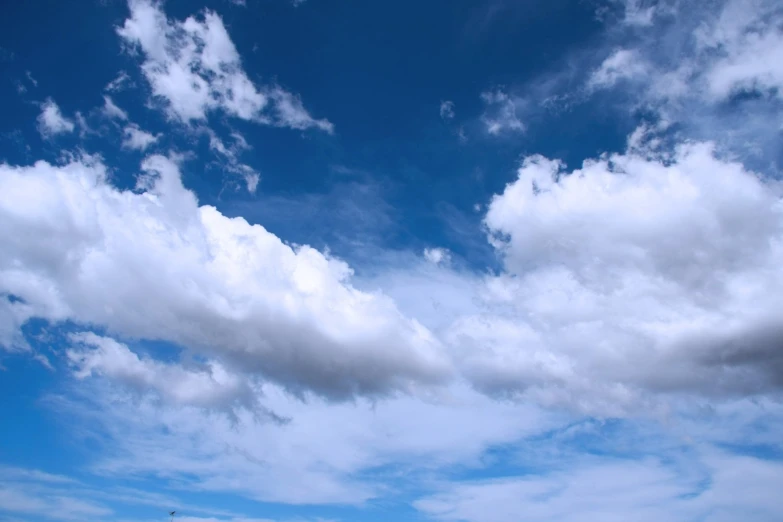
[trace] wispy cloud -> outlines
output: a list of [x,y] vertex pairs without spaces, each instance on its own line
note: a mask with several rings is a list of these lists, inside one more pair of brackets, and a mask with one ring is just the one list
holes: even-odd
[[65,117],[62,113],[58,105],[50,98],[41,104],[41,112],[37,119],[38,123],[38,129],[42,136],[46,138],[50,138],[60,134],[70,133],[74,131],[75,125],[72,120]]

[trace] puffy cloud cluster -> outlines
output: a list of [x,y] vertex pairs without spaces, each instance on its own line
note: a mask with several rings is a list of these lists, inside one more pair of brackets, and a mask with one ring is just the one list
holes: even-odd
[[481,388],[494,393],[527,393],[546,403],[565,403],[587,411],[618,414],[650,392],[693,392],[712,396],[777,392],[783,385],[783,338],[778,311],[783,308],[783,205],[779,183],[762,179],[739,164],[716,159],[710,144],[682,145],[667,162],[628,152],[586,162],[582,168],[567,173],[559,162],[536,156],[525,159],[517,179],[492,200],[485,219],[493,243],[503,256],[505,273],[487,279],[484,293],[485,312],[461,317],[447,336],[457,351],[464,372]]
[[[403,316],[388,296],[356,290],[350,283],[351,269],[343,262],[305,246],[289,246],[259,225],[251,225],[241,218],[228,219],[211,206],[199,207],[195,195],[182,186],[178,164],[163,156],[151,156],[144,161],[136,192],[116,190],[108,181],[105,167],[96,159],[84,158],[59,167],[42,161],[27,167],[0,166],[0,219],[5,225],[0,233],[4,247],[0,256],[0,289],[3,309],[2,344],[23,348],[18,327],[31,317],[103,327],[111,334],[130,338],[166,340],[217,360],[220,366],[180,375],[208,385],[222,401],[228,393],[244,397],[248,389],[233,382],[227,374],[240,372],[276,381],[294,392],[312,391],[340,399],[359,394],[380,394],[421,384],[439,382],[451,371],[433,335],[416,321]],[[173,369],[137,358],[123,347],[94,337],[79,337],[83,345],[95,347],[96,352],[72,352],[72,358],[83,371],[114,375],[152,386],[163,382]],[[172,396],[195,403],[208,403],[207,399],[181,389]]]
[[[298,97],[277,86],[266,88],[257,88],[244,71],[240,57],[220,17],[215,12],[205,11],[202,22],[192,16],[183,21],[168,20],[159,3],[149,0],[129,0],[131,15],[117,31],[131,49],[140,51],[145,59],[141,68],[152,89],[153,96],[165,101],[169,116],[186,123],[205,119],[210,111],[222,111],[237,118],[298,129],[318,128],[332,133],[332,124],[326,120],[312,118]],[[272,114],[266,109],[273,105]]]
[[[0,166],[0,215],[8,225],[0,235],[6,245],[0,263],[0,334],[5,347],[26,349],[19,327],[32,317],[97,326],[119,337],[170,341],[209,359],[206,364],[182,367],[137,356],[129,347],[104,337],[77,337],[81,345],[68,353],[79,374],[115,377],[137,389],[151,388],[172,402],[205,406],[250,405],[259,381],[268,378],[295,392],[311,391],[335,398],[379,394],[447,380],[454,369],[483,392],[527,396],[547,404],[562,404],[591,413],[618,414],[658,393],[694,393],[716,397],[779,392],[783,379],[779,325],[774,311],[783,307],[779,266],[783,259],[780,186],[716,155],[710,144],[683,145],[671,155],[648,155],[641,137],[634,134],[629,152],[591,160],[570,173],[557,161],[533,155],[524,161],[517,179],[491,201],[485,219],[491,242],[503,259],[504,271],[482,279],[451,267],[449,250],[433,248],[423,252],[432,269],[458,283],[450,289],[432,286],[433,302],[449,301],[436,310],[408,304],[406,316],[389,296],[353,288],[348,265],[306,246],[289,246],[260,226],[224,216],[210,206],[199,207],[194,195],[182,186],[177,163],[160,155],[146,159],[136,192],[119,191],[107,181],[105,166],[90,157],[57,167],[43,162],[27,167]],[[206,12],[203,20],[170,21],[155,2],[132,0],[131,15],[118,34],[144,54],[143,70],[156,95],[166,99],[172,114],[183,121],[203,119],[213,109],[246,119],[276,118],[295,128],[332,127],[311,122],[297,97],[277,87],[259,91],[245,75],[236,50],[217,14]],[[708,66],[722,63],[750,40],[749,26],[768,36],[777,30],[758,18],[768,4],[759,0],[757,10],[725,19],[739,0],[729,0],[714,23],[705,25],[695,38],[702,49],[722,50]],[[650,73],[641,50],[616,50],[592,76],[595,88]],[[483,93],[489,133],[524,130],[511,95],[500,91]],[[254,192],[260,175],[237,158],[248,145],[238,133],[229,146],[208,129],[211,146]],[[124,147],[143,150],[158,139],[128,122]],[[104,113],[124,121],[128,116],[106,96]],[[186,388],[165,391],[162,385],[175,373]],[[59,111],[54,103],[41,116],[52,129]],[[192,392],[187,383],[197,383],[206,396]],[[444,101],[446,119],[454,106]]]
[[[199,207],[194,195],[182,186],[177,163],[157,155],[144,161],[137,192],[120,191],[108,184],[104,166],[89,157],[60,167],[41,162],[29,167],[0,166],[0,215],[6,224],[2,237],[6,248],[0,258],[0,289],[4,294],[3,342],[6,346],[25,348],[18,328],[31,317],[99,326],[126,338],[166,340],[208,357],[208,363],[187,368],[143,358],[110,339],[82,335],[69,355],[81,376],[96,374],[117,378],[137,389],[149,388],[174,402],[206,406],[254,405],[256,379],[270,379],[297,393],[308,390],[333,398],[380,394],[445,381],[455,368],[471,383],[487,393],[519,395],[592,413],[619,415],[660,394],[685,393],[716,397],[778,393],[783,383],[782,337],[776,310],[783,309],[783,221],[782,186],[716,156],[710,144],[683,145],[669,159],[651,158],[638,151],[587,161],[580,170],[566,171],[561,163],[538,156],[526,158],[515,181],[491,201],[484,220],[492,243],[503,258],[504,271],[481,279],[450,267],[446,249],[426,249],[424,257],[438,274],[448,274],[449,287],[421,285],[401,313],[393,299],[377,292],[359,291],[350,284],[352,270],[343,262],[305,246],[289,246],[257,224],[227,218],[210,206]],[[410,305],[424,296],[450,302],[449,309]],[[163,390],[175,373],[184,388]]]

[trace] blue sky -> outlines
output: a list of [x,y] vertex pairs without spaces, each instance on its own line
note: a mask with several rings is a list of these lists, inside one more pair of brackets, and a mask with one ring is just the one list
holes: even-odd
[[0,20],[0,394],[0,521],[167,520],[169,510],[187,522],[435,521],[482,522],[602,520],[769,521],[781,519],[783,388],[783,209],[781,184],[783,111],[783,10],[771,0],[380,2],[313,0],[178,1],[106,0],[78,3],[32,1],[7,5]]

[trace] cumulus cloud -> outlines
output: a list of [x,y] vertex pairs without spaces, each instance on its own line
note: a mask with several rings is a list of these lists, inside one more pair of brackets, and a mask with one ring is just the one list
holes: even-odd
[[[220,111],[237,118],[299,129],[317,128],[332,133],[332,124],[326,120],[313,118],[304,108],[299,98],[278,86],[259,88],[248,78],[243,68],[239,54],[228,34],[220,16],[211,11],[205,10],[202,21],[190,16],[184,22],[168,19],[158,3],[147,0],[129,0],[130,16],[117,31],[119,35],[131,49],[138,51],[143,55],[142,72],[152,88],[153,95],[164,102],[170,117],[186,123],[205,120],[209,112]],[[274,106],[271,114],[267,110],[270,104]]]
[[484,297],[485,313],[460,318],[447,335],[462,354],[464,371],[481,388],[494,393],[526,393],[546,403],[564,403],[585,411],[619,414],[650,392],[692,392],[713,396],[774,392],[783,386],[782,332],[772,311],[783,308],[783,279],[778,268],[783,260],[783,209],[780,184],[763,180],[739,164],[717,159],[709,143],[682,146],[666,161],[629,153],[585,162],[582,168],[568,173],[559,162],[536,156],[525,159],[517,179],[491,200],[485,219],[493,244],[503,255],[505,273],[487,279]]
[[251,409],[255,407],[256,396],[247,379],[231,373],[218,362],[210,361],[199,368],[187,369],[178,364],[169,364],[138,356],[125,345],[112,339],[89,332],[71,334],[70,339],[76,346],[67,351],[67,358],[75,368],[75,375],[81,379],[94,375],[106,376],[138,391],[145,392],[151,391],[156,393],[166,401],[176,404],[191,405],[206,408],[226,408],[238,403]]
[[161,135],[155,135],[143,130],[136,124],[131,123],[124,128],[123,133],[124,135],[122,145],[125,148],[143,151],[158,141]]
[[43,137],[48,138],[60,134],[73,132],[75,128],[74,122],[63,115],[58,105],[49,97],[41,106],[41,112],[37,119],[39,132]]
[[[144,161],[135,192],[117,190],[108,183],[104,165],[88,157],[59,167],[42,161],[28,167],[0,166],[0,215],[4,224],[0,237],[5,246],[0,257],[0,292],[15,299],[2,299],[13,326],[35,316],[54,322],[69,320],[81,324],[100,325],[112,333],[129,337],[167,340],[215,359],[230,372],[244,372],[278,382],[298,394],[310,391],[338,399],[363,394],[381,394],[442,381],[451,370],[433,335],[418,322],[403,316],[388,296],[356,290],[350,283],[352,272],[346,263],[306,246],[289,246],[259,225],[251,225],[241,218],[227,218],[211,206],[199,207],[195,195],[182,186],[178,164],[162,156],[152,156]],[[13,344],[13,328],[4,327],[3,345]]]
[[482,116],[482,120],[486,127],[487,132],[492,135],[498,135],[507,131],[521,132],[525,130],[525,124],[517,117],[517,108],[515,100],[505,92],[499,90],[495,91],[488,91],[481,94],[481,98],[486,106],[485,112]]

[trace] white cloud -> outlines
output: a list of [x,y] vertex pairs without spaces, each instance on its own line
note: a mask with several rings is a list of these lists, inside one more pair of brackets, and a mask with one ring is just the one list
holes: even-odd
[[624,24],[630,26],[647,27],[653,24],[656,16],[666,11],[666,4],[669,2],[663,2],[651,4],[645,0],[610,0],[615,4],[620,4],[623,11],[621,21]]
[[621,80],[625,80],[642,77],[647,74],[647,67],[643,60],[635,51],[624,49],[618,49],[603,61],[599,68],[594,71],[588,82],[589,88],[604,88],[612,86]]
[[0,513],[13,513],[28,516],[35,516],[58,520],[80,520],[110,516],[113,510],[91,499],[79,498],[83,495],[74,494],[73,486],[75,482],[67,477],[50,474],[34,470],[0,467]]
[[[274,423],[239,408],[233,417],[218,412],[198,410],[137,395],[131,397],[96,379],[85,402],[53,405],[73,418],[80,418],[82,429],[104,440],[112,450],[97,456],[90,467],[103,476],[128,478],[154,476],[168,479],[190,491],[232,492],[261,501],[295,504],[361,504],[373,498],[384,497],[396,486],[417,482],[425,475],[453,466],[480,467],[483,452],[490,446],[508,443],[553,427],[562,421],[531,406],[495,401],[460,385],[419,397],[400,395],[380,401],[362,399],[338,403],[315,397],[303,402],[273,385],[264,384],[261,402],[283,421]],[[373,470],[392,465],[405,472],[404,476],[377,476]]]
[[128,74],[124,71],[120,71],[116,78],[115,78],[105,86],[104,90],[108,92],[116,92],[121,91],[134,85]]
[[745,518],[761,522],[778,520],[783,504],[777,486],[783,474],[783,466],[779,463],[712,452],[703,456],[695,469],[684,468],[680,462],[669,463],[651,458],[634,461],[608,457],[588,459],[586,463],[566,464],[563,469],[542,476],[534,473],[524,476],[452,484],[445,486],[443,491],[414,503],[418,509],[437,520],[468,522],[510,522],[519,520],[521,512],[529,522],[548,521],[567,522],[589,520],[650,522],[664,520],[675,522],[698,520],[731,521]]
[[441,264],[449,264],[451,257],[451,253],[447,249],[439,248],[425,248],[423,255],[427,261],[436,265]]
[[454,103],[451,101],[442,101],[440,105],[440,117],[445,120],[449,120],[455,117],[454,107]]
[[126,148],[143,151],[147,149],[151,145],[159,141],[160,135],[154,135],[139,128],[139,126],[133,123],[129,123],[123,130],[124,136],[122,146]]
[[781,331],[772,311],[783,308],[783,281],[778,268],[783,262],[783,209],[780,184],[766,182],[737,164],[716,159],[709,144],[681,146],[673,157],[659,161],[630,153],[586,162],[582,169],[564,172],[560,163],[536,156],[525,159],[518,178],[491,202],[485,219],[493,244],[503,254],[505,273],[485,280],[484,313],[460,318],[446,335],[462,359],[462,370],[481,388],[494,393],[523,393],[546,404],[561,404],[592,413],[620,415],[656,393],[687,392],[717,397],[771,392],[783,386],[783,360],[780,356]]
[[[450,365],[432,334],[419,323],[403,316],[386,295],[357,291],[350,283],[352,271],[345,263],[306,246],[289,246],[259,225],[252,226],[241,218],[228,219],[211,206],[199,207],[194,194],[182,186],[178,165],[160,155],[145,159],[137,185],[140,193],[118,191],[107,183],[105,166],[90,157],[60,167],[41,162],[29,167],[0,166],[0,216],[6,225],[0,233],[4,248],[0,258],[0,292],[16,296],[22,301],[3,301],[15,325],[32,317],[102,326],[112,333],[131,337],[167,340],[211,357],[232,372],[242,372],[276,381],[296,392],[311,391],[336,398],[412,389],[420,384],[438,383],[450,375]],[[3,344],[12,343],[13,333],[7,332]]]
[[[0,261],[0,290],[23,301],[4,301],[3,341],[6,346],[23,347],[18,327],[31,317],[103,326],[113,335],[170,340],[205,356],[210,363],[250,379],[271,379],[296,392],[311,390],[333,398],[413,389],[420,383],[443,382],[454,366],[478,388],[490,394],[509,394],[600,415],[625,415],[642,405],[661,407],[673,394],[684,393],[719,398],[774,393],[783,386],[783,368],[776,343],[781,334],[773,311],[783,307],[783,285],[778,268],[783,260],[783,224],[780,185],[763,180],[740,165],[716,158],[708,143],[680,147],[674,155],[655,159],[643,151],[608,156],[567,173],[558,162],[535,156],[525,160],[517,179],[490,202],[485,220],[493,244],[504,260],[504,272],[482,278],[448,269],[448,252],[429,248],[425,256],[433,270],[448,271],[448,285],[426,286],[441,276],[432,274],[417,280],[411,301],[391,287],[403,288],[401,279],[387,288],[407,313],[405,317],[390,298],[376,291],[359,291],[350,284],[351,271],[344,263],[307,247],[289,247],[261,227],[223,216],[211,207],[198,207],[193,194],[182,187],[177,166],[159,155],[145,161],[138,194],[117,191],[106,182],[103,165],[87,159],[62,166],[2,167],[0,215],[14,233],[1,238],[7,247]],[[201,368],[197,378],[209,378],[209,372]],[[70,259],[63,269],[55,259]],[[160,375],[175,369],[157,368]]]
[[517,116],[517,108],[515,100],[510,97],[507,93],[499,90],[493,92],[489,91],[482,93],[481,97],[486,106],[482,119],[489,134],[498,135],[504,132],[509,131],[521,132],[525,130],[525,125]]
[[258,184],[260,180],[260,174],[256,172],[249,167],[245,166],[250,170],[244,174],[244,178],[246,183],[246,187],[249,193],[255,194]]
[[[210,11],[205,11],[202,22],[191,16],[182,22],[168,19],[159,4],[146,0],[129,0],[131,15],[117,32],[131,48],[140,50],[144,57],[142,71],[152,88],[153,95],[164,101],[170,117],[186,123],[206,119],[208,112],[220,110],[234,117],[298,129],[316,128],[331,133],[334,127],[326,120],[312,118],[304,108],[298,97],[277,86],[258,89],[247,76],[242,66],[239,54],[227,32],[220,16]],[[272,116],[265,113],[270,103],[274,106]]]
[[280,126],[303,130],[314,127],[332,135],[334,129],[332,123],[324,119],[314,119],[305,109],[299,97],[286,91],[279,87],[275,87],[268,94],[274,102],[274,109],[277,116],[275,122],[275,124]]
[[104,95],[104,105],[102,109],[104,116],[110,119],[128,120],[128,115],[126,111],[117,106],[109,96]]
[[[719,0],[708,5],[694,0],[663,2],[650,6],[645,3],[626,0],[626,13],[645,12],[649,23],[635,24],[625,20],[609,31],[603,48],[578,55],[574,62],[592,61],[591,55],[605,56],[611,48],[614,53],[583,80],[587,95],[599,88],[612,88],[626,91],[618,99],[624,109],[653,115],[667,122],[667,135],[675,127],[680,136],[702,141],[714,140],[722,150],[730,152],[761,169],[776,164],[780,149],[778,137],[783,109],[780,103],[783,90],[783,69],[776,58],[783,48],[783,13],[775,0]],[[567,82],[561,88],[571,88]]]
[[[128,506],[151,506],[157,509],[165,508],[180,510],[184,507],[188,513],[209,516],[217,516],[230,521],[231,514],[239,520],[239,516],[213,509],[206,509],[192,502],[185,503],[175,497],[159,493],[144,491],[132,488],[105,484],[105,479],[100,479],[100,487],[93,487],[86,483],[64,475],[56,475],[35,469],[17,468],[0,466],[0,515],[13,514],[25,518],[32,516],[36,519],[57,520],[87,520],[112,518],[120,520],[113,516],[116,511],[124,510]],[[13,520],[4,516],[3,520]]]
[[230,407],[237,403],[254,410],[256,399],[255,393],[247,380],[229,372],[219,363],[212,361],[198,367],[187,369],[178,364],[167,364],[147,358],[141,358],[125,345],[106,337],[102,337],[89,332],[70,335],[70,339],[77,346],[67,351],[67,358],[74,367],[76,376],[82,379],[92,375],[103,375],[142,392],[154,391],[165,400],[176,404],[191,405],[206,408],[223,408]]
[[34,87],[38,87],[38,83],[34,77],[33,78],[32,73],[28,70],[29,71],[25,71],[25,75],[28,80]]
[[75,114],[76,124],[78,125],[80,138],[86,136],[84,135],[95,133],[95,132],[91,127],[87,121],[87,120],[79,110]]
[[224,162],[223,166],[227,171],[241,176],[249,193],[255,194],[260,179],[260,175],[255,169],[239,160],[239,156],[242,152],[251,148],[243,136],[237,132],[231,132],[232,143],[227,147],[215,132],[210,129],[206,129],[206,132],[209,137],[209,145],[210,149],[217,153],[223,158]]
[[75,128],[73,121],[63,116],[58,105],[51,99],[47,99],[41,106],[41,114],[37,117],[39,131],[43,137],[48,138],[60,134],[73,132]]
[[[777,29],[776,25],[771,24],[761,31],[744,33],[740,41],[732,42],[724,57],[714,63],[707,73],[707,82],[710,93],[721,100],[737,91],[746,90],[774,90],[778,96],[783,96],[783,66],[779,57],[783,51],[783,31]],[[724,44],[724,50],[728,47]]]

